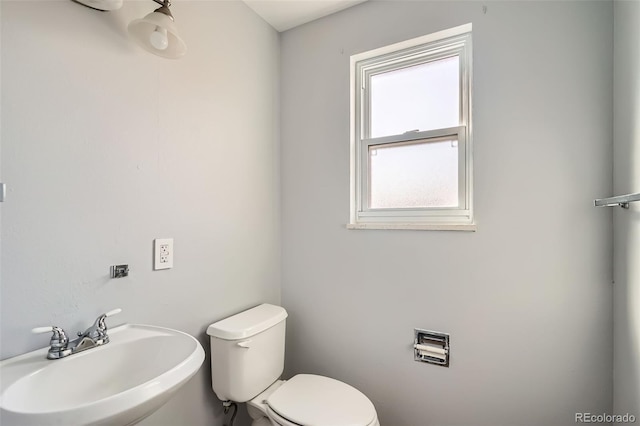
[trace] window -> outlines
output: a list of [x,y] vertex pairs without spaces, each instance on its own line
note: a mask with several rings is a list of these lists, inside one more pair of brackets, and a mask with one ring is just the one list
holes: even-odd
[[351,215],[349,229],[431,229],[474,230],[472,209],[471,116],[471,23],[459,27],[352,56],[351,61],[351,121],[352,129],[351,152]]

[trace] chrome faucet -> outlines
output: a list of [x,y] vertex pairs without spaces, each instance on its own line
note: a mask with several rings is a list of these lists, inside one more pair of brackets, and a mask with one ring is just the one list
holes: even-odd
[[110,341],[107,332],[106,318],[121,312],[123,310],[118,308],[101,315],[95,320],[94,324],[83,332],[78,332],[78,337],[70,342],[63,328],[55,326],[43,327],[39,327],[32,329],[33,333],[53,332],[50,342],[50,347],[47,357],[49,359],[59,359],[79,352],[106,344]]

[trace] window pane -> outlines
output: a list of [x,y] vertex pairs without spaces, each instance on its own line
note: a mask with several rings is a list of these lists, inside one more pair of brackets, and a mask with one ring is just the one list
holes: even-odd
[[369,146],[370,175],[369,180],[369,207],[374,208],[458,207],[458,149],[456,140],[433,142],[421,142],[410,144],[401,144],[377,146]]
[[370,80],[371,138],[402,134],[415,129],[422,131],[459,126],[459,57],[448,58],[409,67],[372,76]]

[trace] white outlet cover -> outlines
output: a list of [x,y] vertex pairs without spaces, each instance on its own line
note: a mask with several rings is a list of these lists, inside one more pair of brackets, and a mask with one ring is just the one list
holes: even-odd
[[174,253],[173,248],[173,238],[164,238],[162,239],[154,239],[154,270],[168,269],[173,267],[173,257]]

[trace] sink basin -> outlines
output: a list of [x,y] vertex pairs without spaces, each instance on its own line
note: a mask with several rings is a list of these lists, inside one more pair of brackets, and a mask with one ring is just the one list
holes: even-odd
[[170,329],[152,326],[129,324],[109,329],[110,343],[57,360],[46,360],[48,347],[5,360],[0,362],[0,422],[4,425],[36,426],[53,425],[130,425],[136,423],[152,413],[165,403],[178,389],[198,371],[204,359],[204,350],[198,341],[188,334]]

